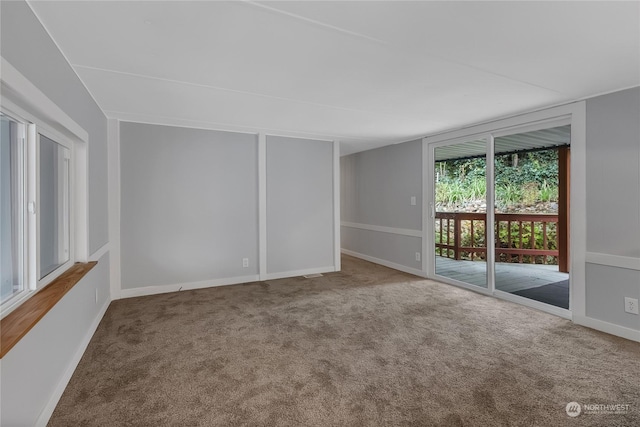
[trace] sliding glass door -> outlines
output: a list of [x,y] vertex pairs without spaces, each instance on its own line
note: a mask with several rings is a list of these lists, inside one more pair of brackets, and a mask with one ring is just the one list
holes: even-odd
[[434,188],[435,198],[433,211],[434,221],[434,256],[435,274],[466,284],[484,288],[488,287],[487,272],[487,231],[486,222],[487,216],[486,181],[487,163],[486,158],[487,140],[479,139],[435,147],[434,153],[435,161]]
[[539,307],[544,304],[565,310],[569,309],[569,168],[571,127],[567,118],[484,134],[470,138],[435,142],[427,146],[433,182],[431,197],[431,221],[427,228],[432,239],[427,246],[435,277],[454,284],[481,289],[504,298],[519,301],[528,300],[529,305]]

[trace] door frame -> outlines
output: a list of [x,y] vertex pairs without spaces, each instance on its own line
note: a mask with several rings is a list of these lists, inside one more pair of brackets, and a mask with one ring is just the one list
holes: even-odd
[[[423,182],[422,249],[423,257],[422,270],[426,277],[527,306],[569,319],[584,317],[586,309],[585,298],[586,230],[586,105],[584,101],[574,103],[523,114],[430,136],[423,138]],[[571,143],[570,176],[571,187],[569,204],[572,208],[570,212],[569,242],[570,248],[570,301],[568,310],[542,303],[495,289],[494,270],[493,251],[487,251],[487,289],[481,288],[453,280],[446,280],[435,274],[434,256],[434,223],[432,216],[435,210],[434,156],[434,147],[478,139],[487,139],[487,206],[494,206],[493,171],[494,146],[493,141],[495,137],[537,129],[553,127],[560,124],[571,124]],[[495,245],[493,233],[487,233],[487,247],[492,249]],[[492,224],[495,217],[494,209],[487,209],[487,223]]]

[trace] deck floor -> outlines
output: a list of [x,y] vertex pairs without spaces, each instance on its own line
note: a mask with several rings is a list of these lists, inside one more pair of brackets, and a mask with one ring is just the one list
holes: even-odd
[[[559,272],[557,266],[549,265],[527,264],[496,263],[495,271],[496,289],[511,293],[547,285],[569,279],[569,274]],[[482,287],[487,287],[486,278],[486,263],[477,261],[457,260],[436,256],[436,274],[456,280]]]

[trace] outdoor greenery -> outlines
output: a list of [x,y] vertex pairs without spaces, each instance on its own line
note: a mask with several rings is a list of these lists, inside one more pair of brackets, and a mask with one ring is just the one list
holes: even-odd
[[[495,198],[499,208],[518,204],[525,205],[531,205],[537,202],[558,202],[558,159],[556,150],[546,150],[521,154],[496,156],[495,165],[495,175],[496,179]],[[450,205],[486,199],[485,158],[474,158],[470,159],[444,161],[436,163],[436,203],[440,205]]]
[[[558,154],[556,150],[546,150],[526,153],[496,156],[495,162],[495,199],[498,212],[526,212],[541,213],[549,204],[558,202]],[[486,162],[484,158],[467,159],[436,162],[436,203],[440,209],[451,211],[478,212],[486,212]],[[522,230],[518,223],[512,223],[510,230],[505,223],[499,223],[496,232],[496,243],[499,248],[519,247],[521,235],[523,248],[531,248],[535,240],[535,248],[542,248],[544,243],[543,223],[521,223]],[[465,220],[461,222],[461,247],[486,247],[484,222],[475,222],[472,235],[470,221]],[[549,223],[545,226],[547,235],[546,246],[549,250],[556,250],[556,223]],[[534,257],[525,256],[522,262],[556,264],[556,257]],[[480,252],[462,252],[462,259],[485,259],[485,254]],[[500,254],[498,262],[519,262],[518,255]],[[442,225],[445,237],[447,232],[445,223],[437,224],[437,233]],[[439,249],[441,255],[446,256],[447,249]],[[449,249],[449,256],[453,255]]]

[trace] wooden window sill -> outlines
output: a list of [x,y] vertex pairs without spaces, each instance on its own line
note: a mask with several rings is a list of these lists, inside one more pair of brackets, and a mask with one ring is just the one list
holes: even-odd
[[60,276],[25,301],[13,311],[0,321],[0,358],[3,358],[19,341],[23,337],[34,327],[54,305],[98,263],[94,261],[86,263],[76,263]]

